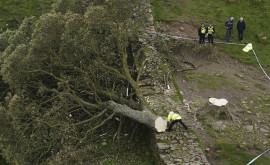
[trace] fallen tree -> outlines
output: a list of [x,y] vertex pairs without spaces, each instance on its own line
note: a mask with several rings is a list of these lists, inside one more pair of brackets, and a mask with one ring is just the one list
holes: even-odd
[[162,118],[162,117],[155,115],[152,113],[148,111],[142,111],[134,110],[125,105],[118,104],[112,101],[110,101],[105,104],[105,106],[106,108],[110,109],[116,113],[117,113],[132,119],[139,123],[143,124],[157,132],[164,132],[167,127],[167,121]]
[[[94,161],[96,157],[88,153],[98,154],[94,146],[96,139],[94,135],[100,133],[100,129],[110,122],[116,113],[122,114],[159,132],[163,132],[166,126],[164,120],[160,117],[153,115],[146,102],[139,86],[146,62],[145,48],[139,37],[147,24],[146,14],[148,10],[148,1],[136,0],[93,1],[85,0],[58,0],[54,5],[53,11],[43,15],[37,19],[33,17],[25,19],[20,28],[13,33],[6,33],[0,36],[0,41],[4,37],[8,42],[1,47],[1,56],[0,60],[1,68],[0,84],[7,89],[1,91],[0,122],[0,144],[4,157],[13,164],[55,164],[62,161],[66,164],[74,164],[74,162],[81,161],[77,164],[85,164],[83,160]],[[139,112],[146,108],[150,112]],[[131,92],[127,94],[127,87]]]

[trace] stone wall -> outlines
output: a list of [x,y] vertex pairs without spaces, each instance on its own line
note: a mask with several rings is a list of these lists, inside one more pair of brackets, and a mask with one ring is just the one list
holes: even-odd
[[[177,102],[172,99],[172,96],[176,94],[176,91],[172,83],[169,82],[170,90],[166,89],[164,79],[164,75],[168,72],[161,68],[162,59],[154,46],[155,34],[151,33],[151,34],[146,33],[141,36],[143,45],[147,48],[145,53],[146,57],[146,65],[143,74],[144,79],[141,82],[141,89],[146,99],[153,111],[162,116],[166,117],[169,112],[173,111],[181,115],[183,120],[189,128],[189,131],[184,130],[184,128],[179,124],[174,127],[172,132],[156,133],[149,130],[149,135],[148,135],[150,143],[155,159],[155,164],[160,165],[172,165],[176,164],[191,165],[210,165],[206,158],[202,150],[199,146],[199,141],[196,136],[192,129],[193,122],[191,117],[188,116],[189,109],[185,104],[181,102]],[[147,14],[151,23],[151,25],[148,30],[154,31],[153,20],[150,3],[147,7],[148,7]]]

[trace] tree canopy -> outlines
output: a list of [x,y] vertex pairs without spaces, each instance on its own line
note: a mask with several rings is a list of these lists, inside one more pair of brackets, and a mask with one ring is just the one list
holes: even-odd
[[[96,152],[94,146],[89,145],[93,142],[92,134],[113,117],[114,113],[106,108],[105,102],[111,100],[121,104],[125,104],[134,109],[140,109],[145,103],[139,88],[139,83],[145,60],[144,47],[139,38],[141,33],[147,25],[147,0],[57,0],[53,6],[53,10],[38,18],[32,17],[26,18],[16,31],[7,31],[0,35],[0,50],[1,78],[0,82],[1,90],[0,97],[1,101],[0,112],[0,144],[4,157],[14,164],[70,164],[91,162],[93,158],[85,153],[91,151]],[[130,92],[126,92],[127,87]]]

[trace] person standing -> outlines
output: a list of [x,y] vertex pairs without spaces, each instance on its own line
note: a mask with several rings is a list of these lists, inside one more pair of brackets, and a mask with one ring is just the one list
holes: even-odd
[[213,36],[215,32],[215,29],[211,23],[208,28],[207,26],[206,34],[207,33],[209,43],[213,43],[211,44],[215,43],[213,41]]
[[225,41],[230,41],[231,36],[233,28],[234,22],[233,23],[234,18],[233,17],[229,17],[231,18],[225,22],[226,32]]
[[171,132],[169,131],[171,131],[173,126],[178,122],[182,124],[181,125],[186,129],[184,130],[188,130],[187,126],[182,122],[181,117],[180,115],[175,113],[171,111],[168,116],[168,122],[172,121],[171,122],[166,130],[167,131]]
[[204,24],[202,23],[200,28],[198,28],[199,41],[200,45],[201,43],[205,43],[205,39],[206,29],[204,26]]
[[246,27],[245,21],[244,20],[242,16],[238,22],[237,26],[238,34],[238,38],[240,42],[243,40],[243,34]]

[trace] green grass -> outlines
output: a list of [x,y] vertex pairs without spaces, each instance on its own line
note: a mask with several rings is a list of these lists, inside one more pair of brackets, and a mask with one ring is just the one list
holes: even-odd
[[171,140],[169,140],[163,139],[165,140],[161,140],[157,141],[160,143],[164,143],[170,145],[171,145]]
[[[218,142],[218,143],[215,144],[218,149],[221,149],[221,152],[216,155],[215,158],[215,159],[220,160],[226,160],[226,164],[225,162],[224,165],[237,165],[246,164],[257,156],[258,155],[252,155],[247,153],[239,148],[237,144],[230,144]],[[252,164],[261,165],[265,165],[269,163],[270,162],[270,158],[268,157],[263,156],[259,158]]]
[[254,83],[254,87],[258,88],[263,91],[267,89],[261,84],[256,83],[255,85]]
[[[178,4],[181,11],[181,15],[173,18],[173,20],[183,21],[194,24],[194,26],[199,27],[201,22],[205,22],[207,26],[210,22],[214,24],[216,30],[215,37],[221,39],[219,40],[224,40],[225,34],[225,29],[224,24],[227,19],[232,16],[235,18],[235,25],[233,31],[232,38],[232,42],[237,42],[237,30],[236,25],[240,17],[244,17],[244,19],[247,25],[246,32],[245,30],[243,43],[253,43],[254,48],[263,66],[270,73],[270,60],[269,56],[270,48],[270,21],[268,21],[270,18],[270,0],[224,0],[220,1],[214,0],[207,0],[203,1],[193,0],[166,0],[162,1],[158,0],[153,0],[152,3],[153,7],[154,19],[158,21],[168,21],[172,19],[171,17],[165,17],[169,13],[174,12],[167,7],[166,6],[168,3],[176,5]],[[229,46],[225,45],[220,47],[220,49],[235,58],[242,62],[256,66],[258,66],[252,52],[244,53],[241,46]],[[267,36],[266,40],[262,39]]]
[[153,5],[153,10],[154,20],[157,21],[167,21],[165,22],[177,20],[177,18],[181,15],[182,11],[182,9],[179,2],[176,1],[178,0],[168,0],[160,1],[152,0],[151,3],[152,7]]
[[198,84],[198,88],[201,89],[221,89],[223,85],[228,86],[229,86],[235,89],[244,90],[244,88],[238,85],[233,81],[227,78],[223,75],[221,74],[212,74],[193,72],[187,72],[185,75],[186,79],[189,81],[195,82]]
[[172,99],[176,102],[180,101],[181,102],[183,103],[183,94],[182,96],[181,91],[177,84],[175,79],[173,75],[172,77],[172,81],[174,86],[176,90],[176,94],[172,96]]
[[191,132],[195,135],[198,142],[198,147],[202,150],[203,154],[205,151],[204,147],[199,137],[196,133],[196,132],[192,130]]
[[34,16],[39,16],[43,13],[49,11],[54,0],[2,0],[0,4],[0,27],[4,30],[8,28],[9,29],[16,29],[25,17],[33,15]]

